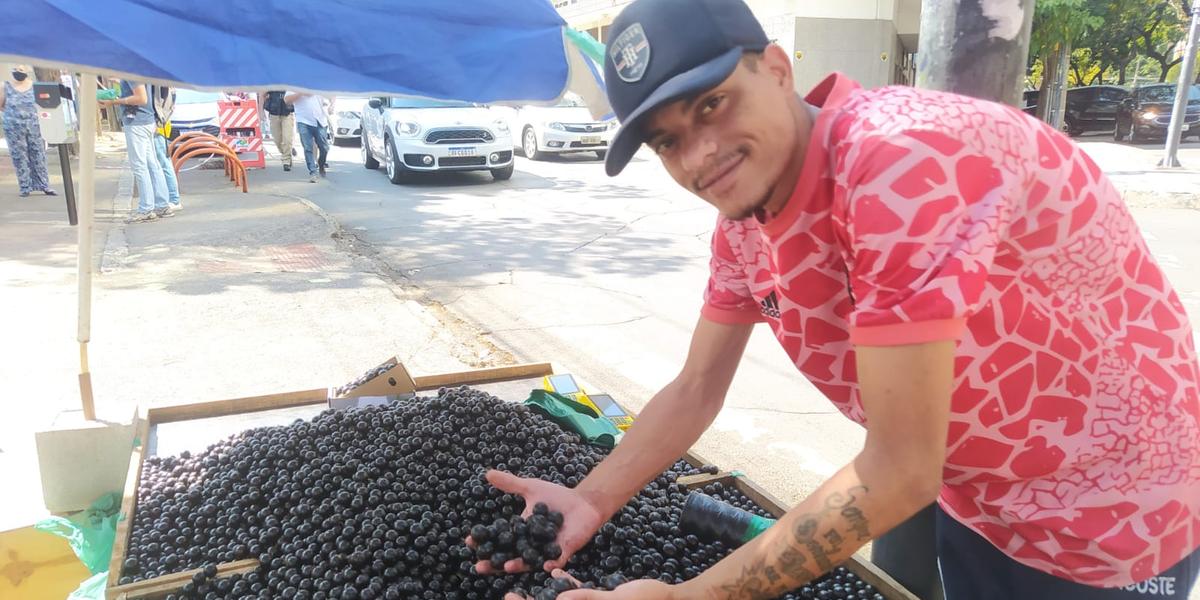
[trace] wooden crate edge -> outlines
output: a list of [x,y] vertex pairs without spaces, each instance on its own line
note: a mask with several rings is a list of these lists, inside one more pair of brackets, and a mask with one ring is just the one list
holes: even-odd
[[[204,569],[198,568],[164,575],[108,589],[114,600],[123,596],[144,600],[173,592],[178,590],[191,579],[194,574]],[[227,577],[232,575],[248,573],[258,568],[260,562],[256,559],[245,559],[217,565],[217,578]]]
[[525,363],[520,364],[422,376],[413,377],[417,391],[427,391],[445,387],[465,385],[475,385],[500,382],[546,376],[554,373],[552,364],[547,362]]
[[149,443],[149,432],[150,422],[148,416],[142,411],[138,411],[138,422],[136,432],[138,444],[132,449],[122,497],[113,548],[109,564],[109,576],[106,588],[106,598],[113,599],[116,595],[112,591],[120,577],[120,573],[127,553],[127,548],[131,535],[143,462]]
[[164,423],[238,414],[322,403],[328,400],[328,388],[313,389],[238,398],[151,407],[147,412],[148,420],[154,425]]

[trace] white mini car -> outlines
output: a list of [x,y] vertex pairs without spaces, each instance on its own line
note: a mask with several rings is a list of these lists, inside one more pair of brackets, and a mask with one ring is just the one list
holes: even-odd
[[489,170],[495,180],[508,180],[514,173],[513,144],[507,123],[500,113],[489,107],[469,103],[395,97],[371,98],[363,111],[361,153],[364,167],[374,169],[383,164],[392,183],[399,184],[416,172]]
[[574,93],[567,93],[557,105],[548,107],[524,106],[514,111],[510,127],[513,132],[515,147],[520,149],[526,157],[535,160],[540,159],[549,154],[557,154],[583,152],[594,152],[602,161],[606,156],[608,147],[617,130],[617,121],[597,121],[593,119],[582,99]]
[[334,142],[340,142],[350,140],[359,140],[362,134],[361,127],[361,114],[367,102],[366,98],[336,97],[334,104],[334,113],[330,119],[330,130]]

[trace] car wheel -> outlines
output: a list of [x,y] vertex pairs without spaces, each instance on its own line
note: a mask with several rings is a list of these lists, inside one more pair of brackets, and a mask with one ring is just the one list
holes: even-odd
[[406,180],[408,172],[404,165],[402,164],[392,141],[389,137],[385,143],[387,156],[386,165],[387,174],[390,182],[394,184],[401,184]]
[[379,163],[373,155],[367,142],[366,136],[364,132],[360,144],[360,153],[364,167],[369,170],[374,170],[379,167]]
[[515,164],[510,164],[508,166],[496,169],[490,169],[491,173],[494,180],[501,181],[509,180],[513,176],[515,168]]
[[522,137],[522,149],[524,156],[532,160],[539,160],[544,158],[544,154],[538,151],[536,133],[532,127],[527,126],[524,131]]
[[595,153],[598,158],[598,159],[602,161],[606,159],[608,151],[606,150],[597,150],[599,151],[595,151]]

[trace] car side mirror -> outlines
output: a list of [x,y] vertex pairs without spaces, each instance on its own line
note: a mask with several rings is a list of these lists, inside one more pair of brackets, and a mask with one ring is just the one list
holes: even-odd
[[382,103],[380,99],[376,98],[369,99],[368,105],[373,109],[377,109],[377,110],[382,108]]

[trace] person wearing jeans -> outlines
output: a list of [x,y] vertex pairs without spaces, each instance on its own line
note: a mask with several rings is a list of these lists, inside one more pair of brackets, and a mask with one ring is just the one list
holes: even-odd
[[[326,176],[326,163],[329,147],[326,131],[328,124],[328,111],[323,104],[320,96],[289,91],[283,101],[294,106],[294,115],[311,182],[316,184],[318,172],[321,177]],[[317,145],[319,154],[314,162],[313,143]]]
[[164,129],[158,128],[154,137],[154,141],[156,160],[164,179],[168,197],[168,207],[173,211],[180,211],[182,207],[177,178],[173,164],[167,153],[167,138],[160,132]]
[[172,211],[182,210],[177,178],[174,166],[167,153],[167,141],[171,133],[171,118],[175,102],[175,91],[167,86],[154,86],[152,89],[154,96],[153,106],[155,111],[156,125],[154,140],[155,155],[157,164],[161,170],[166,184],[168,199],[168,205]]
[[173,212],[168,205],[168,189],[162,170],[158,165],[154,143],[155,129],[155,116],[148,86],[143,84],[132,85],[127,81],[121,81],[121,97],[115,100],[101,100],[102,106],[119,105],[124,109],[123,124],[130,167],[138,189],[138,206],[127,222],[131,223],[146,222],[173,216]]

